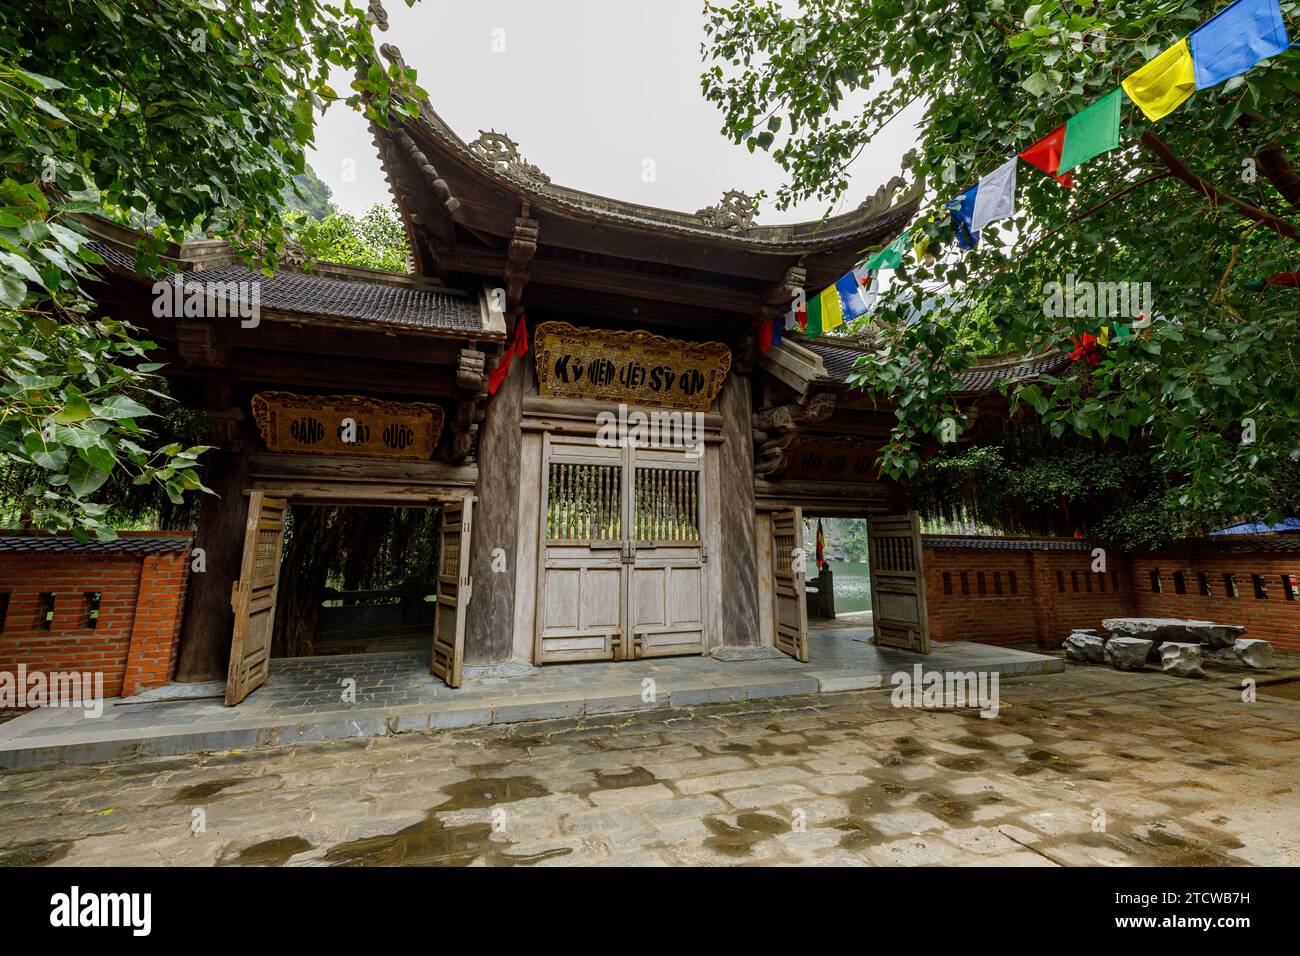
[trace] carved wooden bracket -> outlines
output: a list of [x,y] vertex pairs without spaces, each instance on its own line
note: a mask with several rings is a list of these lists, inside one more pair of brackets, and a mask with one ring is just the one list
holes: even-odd
[[484,403],[487,397],[486,353],[471,349],[463,349],[459,353],[457,367],[457,384],[462,393],[456,403],[449,425],[448,457],[455,464],[465,464],[469,460],[479,427],[484,418]]
[[529,277],[528,266],[537,251],[539,236],[539,225],[537,221],[527,217],[525,208],[525,214],[515,218],[513,233],[508,246],[505,270],[506,290],[506,311],[508,315],[517,310],[522,300],[523,292]]
[[828,419],[834,412],[836,402],[834,393],[823,391],[809,393],[796,401],[784,405],[770,406],[759,410],[752,418],[755,450],[755,473],[757,477],[768,478],[778,476],[788,464],[788,454],[798,439],[802,426]]
[[765,316],[783,315],[791,310],[793,297],[796,290],[805,288],[807,279],[807,271],[801,261],[788,266],[781,280],[765,290],[762,295],[763,311]]

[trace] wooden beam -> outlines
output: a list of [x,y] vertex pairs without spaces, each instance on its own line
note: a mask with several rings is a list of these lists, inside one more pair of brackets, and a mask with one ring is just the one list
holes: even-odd
[[[528,267],[532,282],[555,284],[599,293],[632,295],[648,299],[685,305],[690,305],[758,316],[762,303],[759,293],[689,280],[675,279],[535,257]],[[453,269],[474,274],[499,277],[505,274],[507,264],[501,255],[468,250],[462,245],[448,255],[448,261]]]

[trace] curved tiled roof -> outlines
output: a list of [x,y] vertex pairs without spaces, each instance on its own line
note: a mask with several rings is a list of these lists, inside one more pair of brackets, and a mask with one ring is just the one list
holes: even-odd
[[190,546],[192,539],[189,534],[121,534],[116,539],[105,541],[94,539],[83,542],[64,534],[32,533],[0,533],[0,552],[19,552],[29,554],[83,553],[106,554],[140,554],[181,553]]
[[[550,205],[589,218],[706,239],[771,253],[804,252],[847,244],[856,239],[873,239],[894,233],[904,227],[914,215],[923,186],[918,181],[897,203],[891,203],[894,181],[852,211],[820,220],[768,226],[754,224],[733,228],[710,223],[700,212],[692,213],[658,208],[605,197],[554,184],[529,163],[498,165],[476,152],[424,101],[418,118],[405,122],[404,127],[444,148],[497,186],[528,197],[539,207]],[[406,66],[399,50],[391,44],[383,44],[382,51],[391,62]],[[388,169],[384,170],[399,207],[402,201]],[[390,133],[376,126],[371,128],[376,137],[406,134]]]
[[1093,547],[1087,540],[1078,540],[1054,538],[1025,538],[982,536],[952,536],[927,534],[922,536],[923,545],[927,548],[961,550],[1020,550],[1087,551]]
[[[956,375],[963,391],[976,392],[988,391],[1001,386],[1059,370],[1069,362],[1068,356],[1058,351],[1052,351],[1035,357],[1012,359],[1003,356],[987,359]],[[872,354],[870,350],[849,342],[823,336],[798,342],[821,358],[828,376],[836,382],[844,382],[861,356]]]
[[[206,283],[256,283],[260,308],[278,312],[299,313],[415,328],[477,333],[483,330],[481,309],[476,298],[449,290],[421,288],[409,284],[304,273],[289,267],[280,267],[271,278],[243,264],[230,263],[167,275],[167,281],[186,289],[202,289]],[[89,245],[111,265],[138,276],[135,257],[114,244],[96,241]]]

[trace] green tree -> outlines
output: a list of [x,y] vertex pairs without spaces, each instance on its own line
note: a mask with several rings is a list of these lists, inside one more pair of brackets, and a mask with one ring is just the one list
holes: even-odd
[[409,268],[410,248],[405,228],[393,204],[375,203],[359,218],[347,213],[331,213],[318,223],[306,222],[299,236],[304,249],[311,258],[326,262],[406,273]]
[[[286,245],[292,216],[281,204],[293,176],[305,174],[304,150],[312,143],[316,117],[338,101],[385,125],[397,114],[414,115],[421,97],[413,71],[379,61],[366,10],[348,2],[229,0],[37,1],[0,7],[0,279],[0,451],[16,474],[33,465],[36,477],[11,504],[37,527],[111,536],[106,506],[93,495],[120,469],[138,482],[159,484],[173,501],[201,487],[197,464],[202,448],[171,443],[156,447],[147,428],[150,399],[162,397],[157,365],[145,361],[149,344],[119,319],[98,316],[83,284],[100,261],[76,215],[100,211],[150,225],[150,240],[138,249],[140,269],[158,269],[157,249],[192,232],[222,235],[269,274]],[[337,94],[327,81],[335,67],[355,72],[349,93]]]
[[303,172],[294,176],[290,187],[283,192],[283,202],[289,211],[306,214],[316,221],[320,221],[338,212],[332,201],[332,192],[329,186],[320,180],[313,168],[308,164]]
[[[1300,129],[1300,55],[1293,49],[1219,86],[1198,92],[1176,112],[1153,125],[1127,102],[1120,148],[1077,169],[1073,190],[1021,162],[1017,216],[988,227],[975,251],[958,252],[942,204],[1053,130],[1225,5],[1204,0],[1099,0],[1071,3],[1018,0],[803,0],[799,17],[787,18],[778,3],[743,0],[729,6],[707,5],[705,95],[724,111],[724,130],[739,143],[769,151],[789,174],[778,201],[842,197],[853,162],[900,112],[917,103],[923,118],[909,171],[927,183],[921,221],[936,254],[932,263],[909,261],[896,272],[896,287],[873,318],[882,348],[855,373],[858,385],[896,400],[900,418],[881,462],[895,478],[917,472],[923,444],[950,417],[962,421],[953,398],[955,376],[983,352],[1073,349],[1072,338],[1098,333],[1099,320],[1047,315],[1048,283],[1079,279],[1151,283],[1156,320],[1150,330],[1075,363],[1063,374],[1011,389],[1016,407],[1031,407],[1052,435],[1142,441],[1169,488],[1160,505],[1204,526],[1224,515],[1278,513],[1278,483],[1300,457],[1299,290],[1259,281],[1297,268],[1300,182],[1289,161]],[[934,295],[936,307],[919,318],[909,304]],[[971,310],[982,310],[981,335],[969,335]],[[1295,35],[1295,2],[1281,5]]]

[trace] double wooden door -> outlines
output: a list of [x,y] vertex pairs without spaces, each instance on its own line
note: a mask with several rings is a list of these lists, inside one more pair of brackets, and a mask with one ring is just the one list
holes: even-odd
[[703,653],[705,649],[704,565],[707,559],[703,533],[706,510],[701,456],[684,449],[601,446],[590,440],[547,435],[544,444],[540,517],[538,617],[535,636],[535,663],[583,660],[610,660]]
[[[227,705],[237,704],[268,679],[288,500],[253,491],[249,496],[249,507],[240,577],[233,583],[231,601],[234,623],[225,699]],[[453,688],[461,685],[467,610],[472,590],[469,568],[470,538],[474,500],[472,496],[441,505],[436,596],[437,605],[431,657],[431,671]]]

